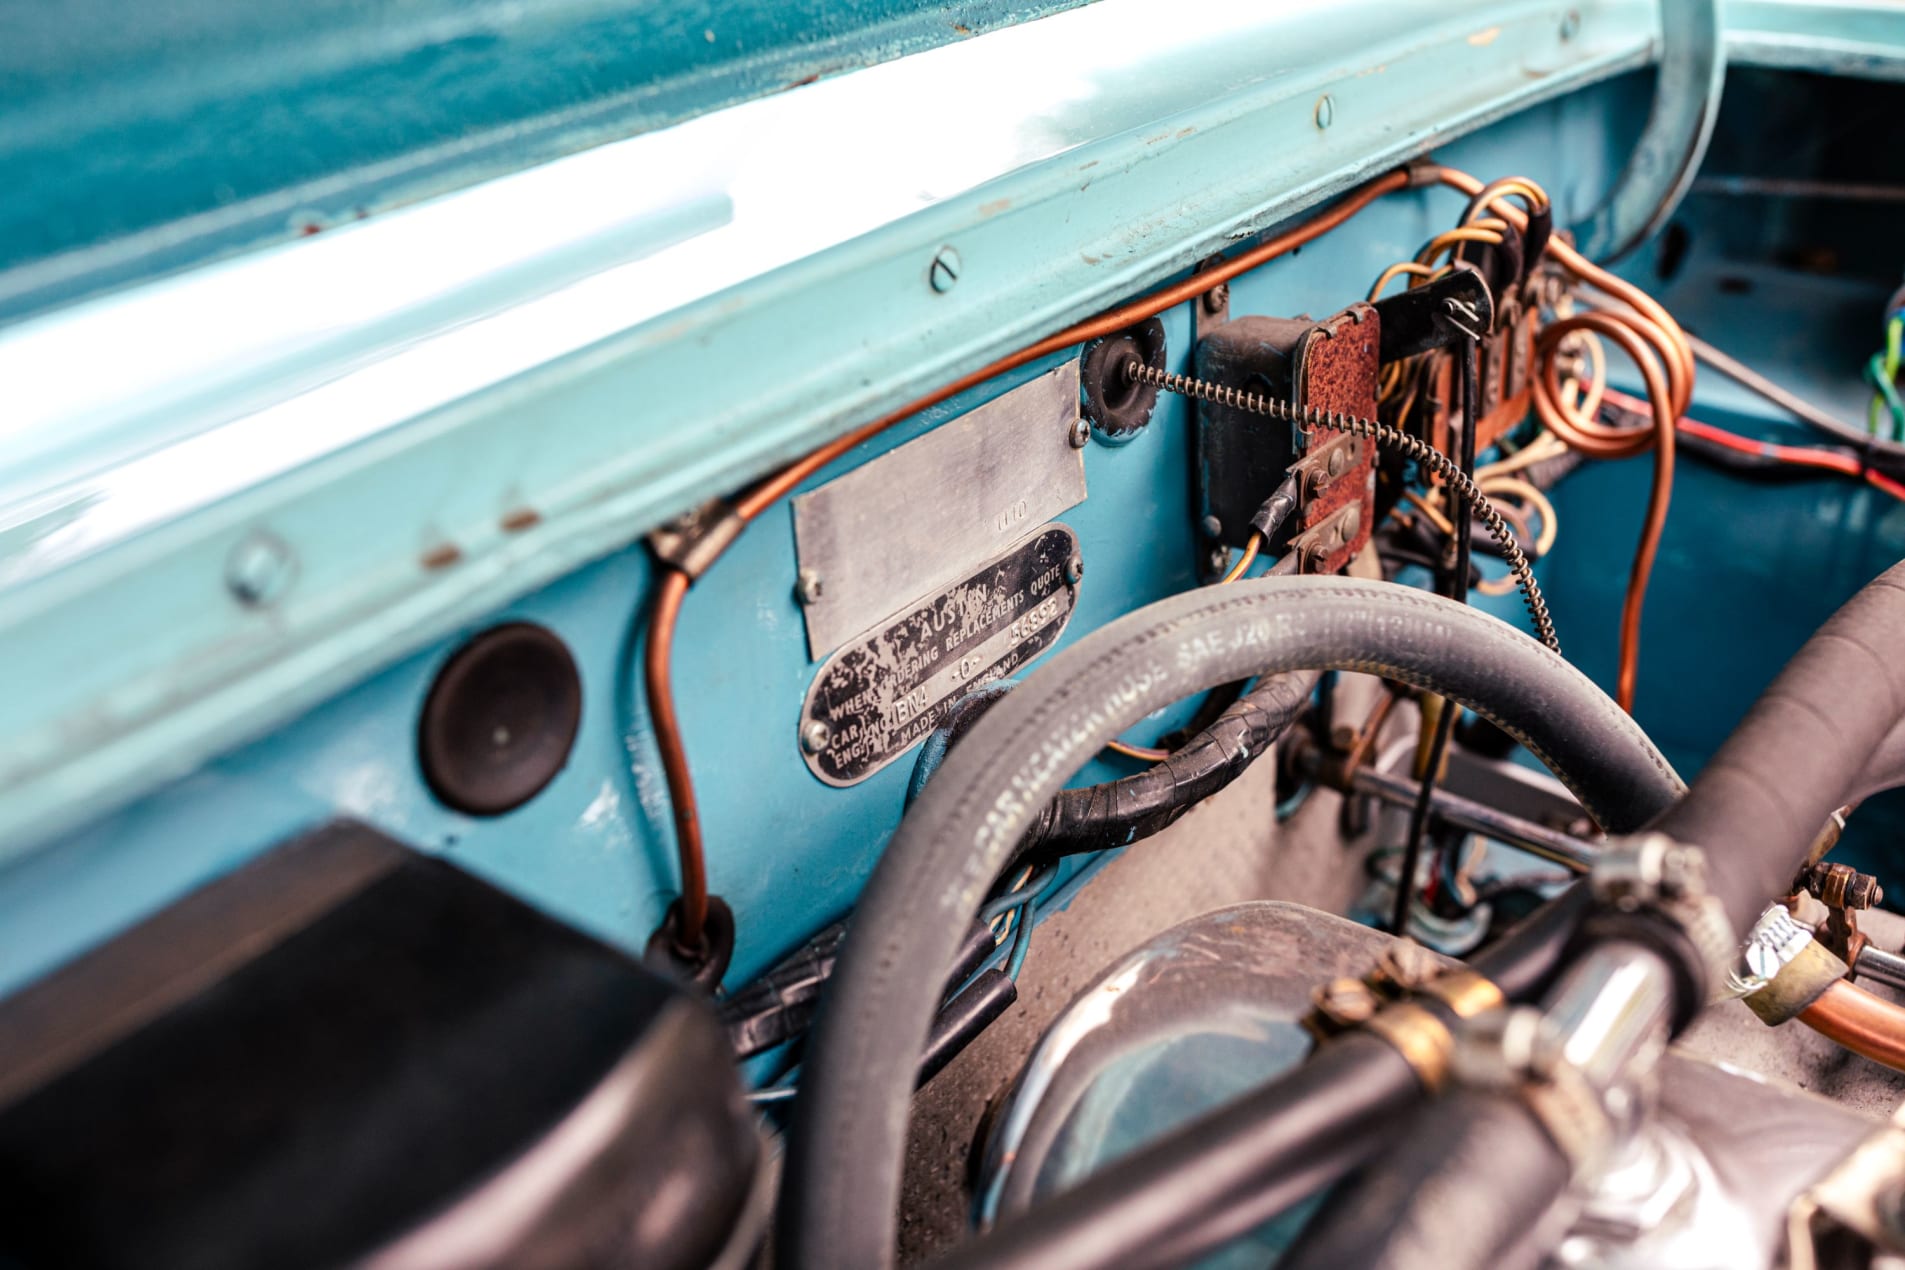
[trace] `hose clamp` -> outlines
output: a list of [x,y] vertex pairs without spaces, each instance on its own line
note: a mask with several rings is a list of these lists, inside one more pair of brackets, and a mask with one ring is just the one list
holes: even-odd
[[1701,849],[1655,832],[1611,840],[1596,859],[1588,881],[1596,899],[1608,908],[1623,914],[1649,913],[1667,920],[1684,934],[1705,964],[1709,983],[1723,983],[1734,966],[1737,942],[1720,900],[1708,892],[1705,856]]
[[1363,1026],[1365,1030],[1384,1040],[1409,1064],[1425,1091],[1431,1094],[1439,1093],[1447,1081],[1455,1049],[1454,1037],[1447,1025],[1432,1011],[1420,1005],[1406,1001],[1389,1005],[1369,1019]]
[[1609,1101],[1576,1066],[1562,1059],[1548,1022],[1539,1007],[1519,1006],[1493,1012],[1467,1027],[1451,1055],[1451,1075],[1467,1086],[1498,1091],[1522,1100],[1569,1161],[1576,1178],[1600,1167],[1621,1129]]
[[1436,1000],[1459,1020],[1472,1019],[1502,1004],[1506,998],[1497,984],[1472,970],[1455,964],[1410,939],[1398,939],[1385,946],[1374,969],[1365,978],[1343,977],[1330,981],[1312,992],[1314,1010],[1304,1023],[1321,1040],[1358,1028],[1384,1040],[1409,1064],[1425,1091],[1439,1093],[1447,1081],[1457,1043],[1444,1016],[1411,998],[1418,995]]

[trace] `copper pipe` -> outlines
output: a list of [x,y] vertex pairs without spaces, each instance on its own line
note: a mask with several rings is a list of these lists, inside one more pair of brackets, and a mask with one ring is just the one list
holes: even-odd
[[1878,997],[1842,979],[1830,985],[1823,994],[1797,1017],[1816,1031],[1857,1054],[1896,1070],[1905,1071],[1905,1007]]
[[670,673],[673,641],[680,610],[692,581],[685,572],[664,567],[654,596],[645,661],[645,685],[653,727],[671,797],[681,884],[680,915],[675,940],[681,951],[693,957],[701,950],[707,910],[708,893],[702,837],[690,771],[672,695]]
[[[1550,431],[1572,447],[1593,458],[1627,458],[1652,449],[1654,466],[1647,511],[1632,565],[1622,611],[1616,700],[1631,715],[1636,694],[1641,622],[1646,593],[1669,509],[1674,471],[1674,440],[1678,415],[1666,377],[1636,319],[1624,314],[1590,311],[1548,325],[1537,344],[1538,369],[1532,394],[1536,411]],[[1611,428],[1577,414],[1566,406],[1557,377],[1556,353],[1562,340],[1578,329],[1608,337],[1633,359],[1642,374],[1656,425],[1652,431]]]
[[[737,497],[733,512],[744,522],[750,522],[826,465],[896,424],[996,376],[1069,347],[1122,331],[1323,235],[1383,195],[1409,187],[1412,178],[1400,168],[1364,184],[1322,214],[1255,247],[1129,303],[1079,323],[973,371],[831,441],[757,483]],[[675,825],[682,893],[678,941],[689,954],[699,949],[708,904],[705,860],[693,784],[672,695],[670,664],[675,628],[691,578],[672,567],[664,572],[650,614],[644,678],[650,714],[669,792]]]

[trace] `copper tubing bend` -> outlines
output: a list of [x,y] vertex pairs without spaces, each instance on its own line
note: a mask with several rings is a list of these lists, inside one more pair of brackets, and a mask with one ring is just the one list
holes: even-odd
[[653,727],[671,799],[681,880],[680,912],[675,939],[681,951],[692,956],[703,942],[708,904],[708,891],[698,811],[671,687],[672,646],[680,611],[691,581],[687,574],[673,568],[663,568],[653,598],[644,665],[646,693]]
[[[749,523],[825,466],[898,423],[1001,374],[1089,340],[1115,334],[1176,305],[1195,299],[1214,287],[1308,243],[1340,225],[1380,197],[1410,187],[1410,172],[1399,168],[1362,185],[1321,214],[1250,249],[1131,302],[1071,326],[956,379],[876,419],[838,437],[751,486],[736,499],[734,513]],[[664,568],[651,606],[645,662],[645,691],[673,811],[681,887],[678,941],[686,953],[699,949],[706,920],[708,892],[704,852],[692,777],[673,700],[670,670],[674,632],[691,579],[677,569]]]
[[1896,1070],[1905,1071],[1905,1006],[1883,999],[1842,979],[1830,985],[1816,1001],[1797,1017],[1816,1031],[1857,1054]]
[[[1533,381],[1533,403],[1537,414],[1550,431],[1576,450],[1597,459],[1620,459],[1654,451],[1654,468],[1647,510],[1632,566],[1622,612],[1616,700],[1631,715],[1636,693],[1641,619],[1648,584],[1669,509],[1673,481],[1675,428],[1679,413],[1675,395],[1641,320],[1620,313],[1593,311],[1561,319],[1544,329],[1536,347],[1538,372]],[[1609,338],[1627,354],[1641,371],[1655,422],[1652,431],[1608,427],[1569,408],[1559,383],[1555,353],[1562,341],[1575,331],[1586,331]]]
[[[1573,277],[1616,301],[1620,308],[1588,312],[1550,324],[1539,339],[1532,395],[1535,411],[1545,426],[1573,449],[1597,459],[1628,458],[1653,450],[1656,464],[1648,504],[1623,606],[1616,699],[1631,714],[1636,694],[1641,617],[1646,592],[1672,495],[1674,425],[1691,401],[1695,369],[1694,354],[1682,330],[1663,306],[1640,289],[1593,264],[1560,237],[1549,240],[1548,253]],[[1652,431],[1609,428],[1568,404],[1559,386],[1556,358],[1561,342],[1574,331],[1588,331],[1615,340],[1641,370],[1655,420]],[[1486,201],[1485,210],[1523,228],[1527,216],[1508,201],[1515,188],[1534,192],[1536,188],[1517,181],[1486,186],[1470,175],[1444,167],[1439,176],[1445,184]]]

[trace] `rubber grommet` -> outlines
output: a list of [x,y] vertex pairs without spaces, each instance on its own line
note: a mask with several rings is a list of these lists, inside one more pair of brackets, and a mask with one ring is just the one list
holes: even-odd
[[682,948],[677,938],[680,926],[681,902],[679,897],[672,903],[646,945],[644,960],[649,966],[712,992],[718,988],[730,964],[735,946],[736,926],[732,910],[719,896],[710,894],[699,948],[691,950]]
[[1132,383],[1124,370],[1133,357],[1156,370],[1164,369],[1166,349],[1164,326],[1154,317],[1127,330],[1089,342],[1082,353],[1080,371],[1081,410],[1102,442],[1121,444],[1134,438],[1150,421],[1161,391],[1156,385]]
[[439,671],[426,697],[418,727],[418,757],[424,778],[435,797],[449,808],[471,815],[495,816],[521,806],[547,786],[567,762],[579,727],[583,691],[575,661],[565,643],[552,631],[531,623],[509,623],[478,634],[453,654]]

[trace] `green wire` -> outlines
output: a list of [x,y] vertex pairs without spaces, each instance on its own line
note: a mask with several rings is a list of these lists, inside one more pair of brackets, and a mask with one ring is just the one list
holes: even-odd
[[1877,391],[1869,415],[1869,430],[1877,436],[1881,404],[1889,410],[1891,426],[1888,439],[1897,439],[1905,435],[1905,400],[1902,400],[1894,377],[1885,370],[1886,354],[1874,353],[1866,368],[1866,376]]
[[1866,368],[1866,376],[1876,390],[1868,411],[1868,431],[1878,435],[1882,410],[1889,411],[1891,422],[1890,440],[1905,436],[1905,401],[1901,400],[1897,385],[1901,363],[1905,361],[1905,314],[1897,314],[1888,319],[1886,347],[1883,353],[1874,355]]

